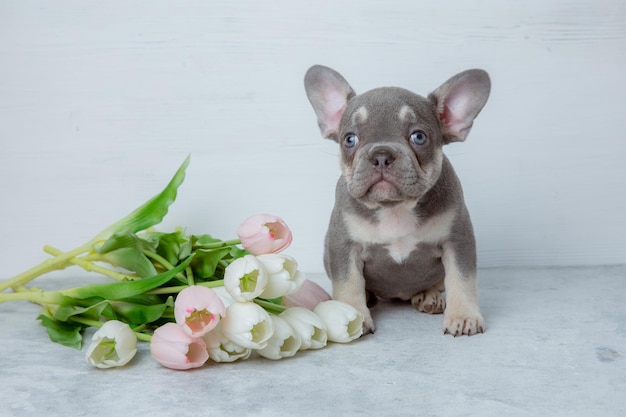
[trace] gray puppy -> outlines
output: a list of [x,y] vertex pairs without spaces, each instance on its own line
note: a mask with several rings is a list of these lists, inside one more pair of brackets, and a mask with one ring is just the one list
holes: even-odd
[[404,89],[392,87],[379,88],[357,95],[344,78],[334,70],[323,66],[312,66],[305,75],[306,94],[314,109],[322,135],[337,142],[341,148],[340,163],[342,174],[337,183],[335,204],[326,237],[324,260],[326,271],[332,281],[334,298],[352,305],[364,315],[364,333],[374,332],[375,326],[367,304],[379,298],[409,300],[417,310],[429,313],[444,313],[443,332],[455,335],[471,335],[484,332],[484,321],[478,306],[476,275],[476,251],[473,230],[460,183],[441,147],[451,142],[465,140],[476,117],[486,102],[490,91],[490,78],[484,70],[474,69],[462,72],[451,78],[425,98]]

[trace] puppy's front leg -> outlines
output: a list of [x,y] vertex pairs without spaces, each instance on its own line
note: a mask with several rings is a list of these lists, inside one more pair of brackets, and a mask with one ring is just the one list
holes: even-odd
[[478,302],[475,257],[464,251],[460,251],[458,246],[451,243],[444,245],[442,260],[445,271],[446,308],[444,314],[443,331],[454,336],[478,334],[484,332],[484,320],[480,312]]
[[360,251],[353,247],[349,252],[348,261],[344,268],[342,268],[344,273],[337,276],[333,275],[333,298],[351,305],[357,309],[364,316],[363,329],[363,334],[372,333],[375,331],[375,326],[368,307],[366,298],[365,281],[363,274],[363,262],[360,258]]

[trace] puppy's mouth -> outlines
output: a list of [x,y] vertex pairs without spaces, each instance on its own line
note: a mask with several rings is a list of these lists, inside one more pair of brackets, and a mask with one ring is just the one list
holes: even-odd
[[393,179],[386,175],[380,174],[379,178],[372,179],[371,184],[367,189],[363,197],[371,201],[374,201],[380,203],[391,203],[403,201],[407,198],[395,183]]

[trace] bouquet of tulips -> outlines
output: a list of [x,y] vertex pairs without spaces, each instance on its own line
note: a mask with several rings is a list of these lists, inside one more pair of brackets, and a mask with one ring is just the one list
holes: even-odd
[[[181,228],[169,233],[154,231],[152,227],[161,222],[176,197],[189,163],[188,157],[161,193],[78,248],[65,252],[50,246],[43,247],[52,257],[38,265],[0,284],[0,302],[24,300],[42,305],[39,317],[51,340],[75,348],[81,348],[83,331],[89,327],[98,327],[86,352],[86,360],[98,368],[123,366],[135,356],[138,340],[149,342],[152,357],[167,368],[188,369],[203,366],[207,361],[226,362],[247,359],[254,353],[273,360],[289,357],[302,350],[323,348],[328,342],[349,342],[361,336],[363,316],[352,307],[332,299],[321,287],[304,277],[295,259],[280,252],[291,244],[292,233],[281,218],[269,215],[255,215],[245,220],[237,230],[238,239],[221,240],[208,235],[186,235]],[[80,287],[55,291],[44,291],[26,284],[48,272],[63,269],[72,265],[113,278],[114,282],[103,284],[88,284]]]

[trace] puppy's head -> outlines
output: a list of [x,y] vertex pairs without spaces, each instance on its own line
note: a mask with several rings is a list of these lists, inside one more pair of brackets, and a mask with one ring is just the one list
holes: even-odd
[[305,78],[305,89],[316,114],[322,135],[339,143],[341,150],[340,166],[350,193],[353,197],[372,208],[382,205],[391,205],[408,201],[416,201],[434,185],[439,177],[443,159],[442,146],[453,141],[464,141],[471,128],[473,121],[484,105],[489,95],[490,83],[487,73],[482,70],[469,70],[456,75],[444,83],[426,98],[404,89],[392,87],[379,88],[357,95],[344,78],[334,70],[321,66],[313,66],[307,72]]

